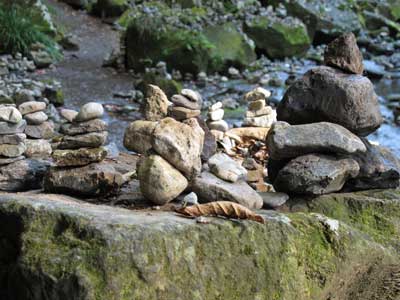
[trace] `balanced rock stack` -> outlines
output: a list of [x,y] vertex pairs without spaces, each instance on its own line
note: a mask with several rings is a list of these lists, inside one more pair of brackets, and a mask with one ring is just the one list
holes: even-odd
[[52,157],[56,167],[52,167],[45,179],[45,191],[84,195],[91,196],[101,196],[112,192],[119,185],[118,181],[115,177],[115,170],[105,165],[99,163],[105,159],[107,152],[103,146],[105,144],[108,135],[106,122],[100,119],[103,116],[104,110],[102,105],[94,102],[90,102],[82,106],[79,113],[71,110],[64,110],[60,114],[71,121],[62,125],[60,130],[64,135],[55,145],[57,149],[53,151]]
[[325,63],[330,66],[322,66],[311,69],[288,89],[277,109],[279,122],[273,125],[267,137],[267,146],[269,154],[268,175],[276,190],[294,194],[318,195],[343,190],[360,190],[374,188],[393,188],[399,186],[400,172],[400,162],[389,150],[373,145],[364,137],[377,130],[383,121],[379,108],[377,96],[369,79],[362,76],[363,69],[361,53],[357,46],[355,36],[351,33],[338,38],[328,45],[325,51]]
[[271,96],[271,92],[263,88],[259,87],[249,92],[244,96],[244,100],[248,103],[248,109],[245,118],[243,122],[243,126],[250,127],[262,127],[266,128],[271,126],[276,120],[277,115],[275,110],[271,106],[267,106],[266,100]]
[[223,107],[222,102],[216,102],[216,103],[210,106],[208,110],[207,119],[206,124],[207,122],[207,125],[210,130],[214,130],[222,132],[226,132],[229,128],[227,122],[223,120],[224,115],[224,111]]
[[202,103],[202,99],[201,95],[197,92],[189,89],[183,89],[180,94],[173,95],[171,98],[172,105],[168,106],[168,115],[178,121],[182,121],[187,119],[194,118],[200,116],[201,112]]
[[23,118],[21,113],[14,105],[10,104],[11,105],[1,105],[0,108],[0,190],[9,191],[21,191],[31,189],[31,188],[36,189],[41,187],[41,180],[46,170],[48,164],[39,162],[35,160],[27,159],[24,155],[27,149],[26,142],[26,135],[23,133],[26,128],[26,122]]
[[51,155],[52,149],[50,144],[47,139],[50,139],[54,133],[53,128],[54,128],[52,123],[48,122],[48,117],[45,111],[47,106],[45,102],[39,101],[28,101],[20,104],[18,108],[24,118],[28,124],[25,130],[26,135],[32,139],[26,139],[26,144],[27,148],[25,154],[28,157],[34,157],[47,158]]

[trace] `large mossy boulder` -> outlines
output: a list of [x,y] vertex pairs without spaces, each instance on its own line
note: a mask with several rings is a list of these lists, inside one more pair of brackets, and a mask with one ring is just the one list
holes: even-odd
[[231,23],[227,23],[223,25],[215,25],[197,30],[177,27],[170,24],[165,23],[157,17],[147,16],[137,16],[132,18],[129,22],[124,21],[125,24],[129,23],[126,33],[126,42],[127,66],[139,71],[143,71],[146,66],[151,66],[155,64],[159,61],[165,61],[169,68],[191,73],[196,74],[201,71],[213,72],[216,71],[221,71],[230,66],[244,67],[256,59],[254,48],[238,29]]
[[127,0],[97,0],[97,2],[90,6],[90,12],[98,16],[103,17],[117,17],[123,14],[129,7],[129,1]]
[[252,221],[235,221],[211,218],[209,224],[199,224],[194,220],[180,217],[173,213],[158,211],[134,211],[108,206],[90,204],[62,196],[33,194],[0,194],[0,298],[18,300],[107,299],[162,299],[166,300],[189,299],[241,299],[314,300],[329,299],[352,300],[394,299],[398,296],[400,233],[400,191],[386,190],[351,194],[334,194],[308,200],[300,199],[288,204],[286,213],[267,211],[260,212],[267,222],[263,225]]
[[296,18],[288,17],[284,19],[276,18],[271,18],[267,16],[261,16],[245,23],[244,30],[255,43],[256,47],[265,52],[271,58],[282,58],[286,57],[299,56],[304,54],[310,46],[311,42],[307,32],[307,29],[303,22]]
[[299,18],[306,24],[310,37],[317,43],[325,43],[345,32],[358,32],[362,27],[361,22],[356,12],[353,11],[353,7],[354,1],[344,0],[292,0],[284,1],[272,0],[275,4],[282,3],[288,11],[288,14]]

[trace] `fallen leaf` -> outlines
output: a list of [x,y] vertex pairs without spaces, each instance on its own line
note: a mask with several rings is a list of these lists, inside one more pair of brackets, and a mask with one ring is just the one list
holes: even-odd
[[247,219],[255,221],[264,224],[265,222],[262,216],[255,213],[249,209],[239,204],[233,202],[225,201],[218,201],[216,202],[212,202],[205,204],[200,204],[187,207],[180,208],[176,210],[177,212],[187,216],[193,217],[208,216],[222,216],[235,219]]

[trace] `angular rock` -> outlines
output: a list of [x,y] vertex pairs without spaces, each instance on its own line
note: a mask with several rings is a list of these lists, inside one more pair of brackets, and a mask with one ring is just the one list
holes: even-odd
[[141,108],[143,114],[145,119],[149,121],[159,121],[167,116],[169,103],[168,99],[164,92],[157,86],[153,85],[148,85],[146,92],[146,97]]
[[46,108],[46,104],[45,102],[33,101],[28,101],[30,102],[25,102],[18,106],[18,108],[22,115],[24,115],[36,112],[45,110]]
[[326,65],[338,68],[346,72],[363,75],[363,69],[364,71],[362,54],[357,45],[357,41],[355,35],[351,32],[342,35],[334,40],[326,46],[324,54],[324,61],[325,65]]
[[94,132],[99,132],[106,131],[108,127],[106,122],[100,119],[91,119],[93,120],[85,121],[86,122],[73,123],[63,124],[60,129],[63,134],[70,135],[72,136],[82,134]]
[[368,78],[358,75],[344,73],[341,71],[330,67],[322,66],[311,69],[300,79],[295,82],[286,92],[283,99],[279,104],[277,110],[278,116],[278,120],[287,122],[293,125],[320,122],[324,121],[338,124],[348,129],[357,135],[365,136],[373,132],[380,126],[383,121],[379,108],[377,95],[375,94],[373,85]]
[[257,127],[261,127],[268,128],[272,126],[276,121],[277,119],[277,115],[275,110],[272,110],[272,113],[268,115],[265,115],[257,117],[245,117],[243,122],[243,126]]
[[12,192],[16,192],[42,188],[43,177],[47,171],[49,167],[49,162],[40,160],[32,159],[26,159],[22,160],[19,160],[10,164],[0,167],[0,190]]
[[9,144],[16,145],[21,143],[25,141],[26,139],[26,135],[22,133],[15,133],[17,134],[4,135],[0,135],[0,144]]
[[73,122],[73,121],[78,114],[78,112],[74,110],[70,109],[61,109],[60,111],[60,115],[69,122]]
[[247,170],[234,160],[227,155],[223,153],[217,153],[210,158],[208,162],[209,167],[211,172],[212,173],[221,179],[231,182],[236,182],[240,179],[246,179],[247,174]]
[[290,194],[319,195],[340,191],[348,179],[354,178],[358,175],[360,168],[357,162],[352,159],[339,159],[335,157],[319,154],[310,154],[294,158],[280,170],[273,184],[276,191],[283,192]]
[[108,136],[108,132],[107,131],[104,131],[100,132],[95,132],[84,134],[72,136],[64,136],[62,140],[58,146],[59,149],[68,149],[91,148],[97,148],[105,144],[106,141]]
[[99,103],[94,102],[90,102],[88,103],[87,103],[81,107],[79,112],[75,118],[72,120],[75,122],[81,122],[88,121],[93,119],[100,118],[104,115],[104,110],[103,106]]
[[18,109],[12,106],[7,106],[1,105],[0,108],[0,121],[2,122],[6,122],[14,124],[17,124],[21,122],[22,118],[22,116]]
[[55,150],[52,155],[53,160],[57,166],[61,167],[74,166],[84,166],[94,162],[99,162],[105,159],[107,155],[106,149],[102,147],[98,148],[82,148],[75,150]]
[[259,194],[255,191],[244,181],[237,181],[236,183],[232,183],[225,181],[206,171],[198,177],[195,177],[192,183],[192,191],[198,195],[201,203],[204,203],[218,201],[231,201],[245,206],[251,209],[260,209],[263,205],[263,201]]
[[200,110],[201,108],[201,103],[198,102],[194,102],[190,100],[186,97],[182,95],[176,94],[171,97],[171,102],[176,106],[180,107],[184,107],[188,109],[195,110]]
[[325,122],[316,123],[301,125],[290,125],[285,122],[277,122],[272,127],[268,135],[266,143],[269,155],[272,159],[279,160],[286,159],[313,153],[334,153],[351,154],[357,152],[365,152],[366,148],[361,139],[342,126],[336,124]]
[[138,153],[143,154],[147,153],[152,147],[152,135],[157,124],[157,122],[148,121],[140,120],[132,122],[126,130],[124,136],[124,147],[131,151],[133,151]]
[[22,142],[20,143],[15,145],[7,144],[1,144],[0,147],[0,156],[11,157],[18,157],[22,155],[26,151],[26,147],[24,142]]
[[184,120],[191,118],[194,118],[200,115],[202,111],[198,110],[193,110],[182,107],[170,106],[168,109],[168,116],[169,116],[179,121]]
[[49,139],[53,137],[54,133],[54,123],[52,122],[47,121],[39,125],[30,125],[26,126],[25,133],[28,137],[32,138],[43,139]]
[[122,174],[116,171],[115,168],[104,161],[101,163],[92,164],[82,167],[73,168],[67,167],[66,168],[52,167],[46,175],[44,179],[44,188],[46,192],[53,193],[57,193],[74,195],[82,197],[103,197],[116,194],[124,181]]
[[24,115],[24,117],[29,125],[39,125],[43,123],[48,120],[48,118],[47,114],[42,111],[38,111],[38,112],[31,113]]
[[199,125],[196,119],[188,119],[192,122],[191,126],[177,121],[171,118],[165,118],[158,123],[154,131],[152,145],[155,151],[165,159],[172,165],[183,173],[186,177],[191,178],[194,174],[199,174],[201,169],[201,156],[204,140],[204,132]]
[[45,158],[49,158],[52,153],[52,149],[51,145],[47,140],[41,139],[27,139],[25,143],[26,147],[25,156],[28,157]]
[[140,189],[145,198],[158,205],[163,205],[175,199],[185,190],[188,185],[188,181],[183,175],[160,156],[156,155],[152,155],[147,157],[139,164],[137,173],[140,184]]
[[399,187],[400,179],[400,160],[387,148],[380,146],[373,145],[366,139],[362,139],[367,149],[368,150],[364,153],[355,154],[348,157],[356,160],[360,167],[360,171],[357,177],[349,180],[346,184],[345,189],[349,191],[365,190],[370,189],[378,189],[395,188]]

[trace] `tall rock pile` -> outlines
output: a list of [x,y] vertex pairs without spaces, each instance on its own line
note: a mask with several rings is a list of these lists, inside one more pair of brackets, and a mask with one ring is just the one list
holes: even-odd
[[94,102],[90,102],[82,106],[79,113],[71,111],[63,111],[62,115],[72,121],[62,125],[61,131],[64,135],[58,142],[52,156],[54,162],[56,166],[51,168],[46,177],[44,185],[46,191],[51,192],[71,194],[82,196],[104,196],[115,192],[122,183],[121,175],[111,166],[101,163],[108,153],[102,146],[106,143],[108,134],[107,129],[107,124],[100,118],[103,116],[104,110],[102,105]]
[[194,118],[200,116],[201,112],[202,103],[203,101],[201,96],[198,92],[188,89],[183,89],[180,94],[173,95],[171,98],[172,105],[168,106],[168,115],[178,121],[182,121],[187,119]]
[[288,89],[277,109],[279,121],[272,127],[267,138],[267,145],[270,157],[268,169],[269,176],[276,190],[294,194],[303,194],[316,195],[339,191],[344,188],[348,190],[359,190],[373,188],[391,188],[399,186],[400,172],[400,162],[389,150],[373,145],[364,137],[378,129],[383,120],[380,112],[377,98],[370,80],[363,76],[362,55],[357,46],[355,36],[351,33],[341,36],[328,45],[325,51],[325,63],[330,66],[322,66],[311,69]]
[[263,88],[259,87],[249,92],[245,95],[244,99],[248,104],[248,109],[245,118],[243,122],[243,126],[250,127],[271,127],[274,122],[276,122],[276,112],[271,106],[267,106],[266,100],[271,96],[271,92]]
[[208,110],[207,119],[207,125],[210,130],[214,130],[222,132],[226,132],[229,128],[229,127],[228,123],[224,120],[223,119],[224,115],[224,111],[222,102],[216,102],[216,103],[210,106]]

